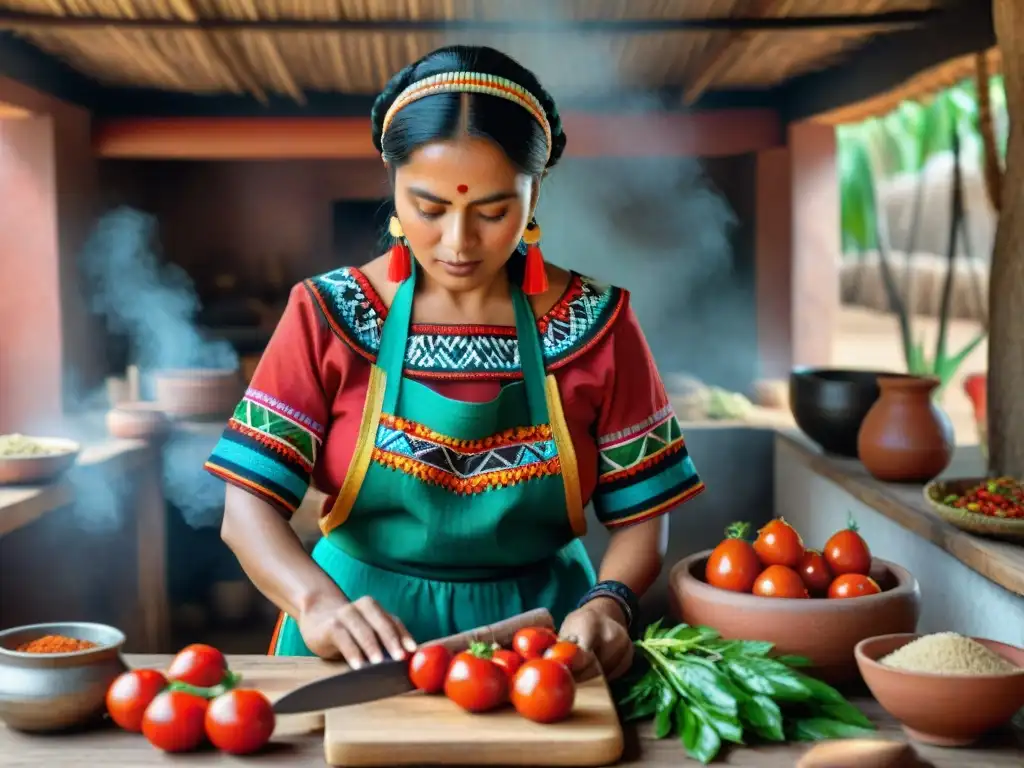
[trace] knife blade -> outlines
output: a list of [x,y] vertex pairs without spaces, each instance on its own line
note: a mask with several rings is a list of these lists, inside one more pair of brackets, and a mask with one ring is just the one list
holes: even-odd
[[[344,671],[301,686],[279,698],[272,706],[276,715],[287,715],[309,713],[382,699],[410,692],[415,688],[408,678],[408,661],[387,660],[355,670]],[[553,620],[547,609],[535,609],[500,622],[429,643],[423,645],[442,644],[454,653],[464,650],[474,641],[495,642],[502,645],[508,645],[516,631],[525,627],[541,626],[553,628]]]
[[415,690],[408,676],[408,665],[406,661],[385,660],[362,668],[333,675],[302,686],[284,695],[272,705],[276,715],[300,714],[346,706],[398,695]]

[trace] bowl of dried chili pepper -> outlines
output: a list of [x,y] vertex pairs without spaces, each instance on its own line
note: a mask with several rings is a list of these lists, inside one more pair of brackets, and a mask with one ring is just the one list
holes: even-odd
[[113,680],[127,668],[120,654],[126,637],[120,630],[107,625],[83,622],[64,622],[20,626],[0,632],[0,719],[10,728],[21,731],[42,732],[69,729],[99,721],[104,713],[106,692]]
[[956,527],[975,534],[1012,541],[1024,541],[1024,482],[1008,477],[991,478],[968,478],[937,480],[925,485],[923,496],[938,516]]

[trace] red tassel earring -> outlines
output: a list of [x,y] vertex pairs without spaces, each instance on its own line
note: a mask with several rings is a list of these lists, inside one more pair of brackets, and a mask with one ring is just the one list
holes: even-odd
[[396,241],[390,250],[388,268],[388,279],[393,282],[400,283],[409,278],[412,272],[411,255],[410,250],[404,240],[404,232],[398,217],[392,216],[389,222],[389,233]]
[[544,293],[549,289],[549,284],[542,252],[539,246],[541,235],[541,230],[535,219],[531,219],[523,235],[523,240],[527,246],[526,260],[522,288],[523,292],[527,295],[539,295]]

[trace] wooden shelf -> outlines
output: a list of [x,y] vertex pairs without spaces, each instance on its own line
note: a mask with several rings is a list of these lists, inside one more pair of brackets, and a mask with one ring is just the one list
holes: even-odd
[[[794,430],[779,431],[775,450],[789,452],[818,474],[834,482],[856,498],[886,517],[938,546],[970,568],[1015,594],[1024,596],[1024,546],[983,538],[960,530],[938,517],[922,497],[923,486],[883,483],[873,478],[859,461],[826,455],[804,435]],[[984,465],[977,446],[958,446],[954,459],[942,477],[978,477],[984,475]]]

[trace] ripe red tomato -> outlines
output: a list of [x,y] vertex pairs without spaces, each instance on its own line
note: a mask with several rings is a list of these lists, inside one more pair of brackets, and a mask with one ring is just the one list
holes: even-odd
[[559,662],[571,670],[579,652],[579,648],[574,642],[568,641],[558,641],[546,650],[542,658]]
[[833,574],[837,576],[850,573],[866,575],[870,573],[872,557],[868,545],[858,532],[856,524],[851,520],[848,527],[833,534],[826,543],[823,552],[825,558]]
[[141,732],[144,713],[155,697],[167,687],[168,681],[160,671],[153,669],[140,669],[122,673],[110,686],[106,695],[106,707],[113,721],[124,730],[134,732]]
[[438,693],[443,690],[448,669],[452,659],[451,653],[443,645],[432,645],[420,648],[415,652],[410,661],[409,670],[410,679],[416,688],[431,694]]
[[200,644],[192,644],[181,650],[173,659],[167,673],[167,679],[176,680],[198,687],[214,687],[223,681],[227,673],[227,663],[223,654],[218,650],[208,645]]
[[502,668],[505,672],[510,684],[515,674],[524,662],[523,658],[517,653],[510,650],[498,648],[493,651],[491,658],[492,662]]
[[205,732],[211,743],[219,749],[230,754],[241,755],[250,754],[257,751],[267,744],[273,733],[275,725],[275,717],[271,703],[262,692],[251,689],[234,689],[215,698],[209,705],[205,714]]
[[881,588],[871,577],[860,574],[850,573],[837,576],[830,586],[828,592],[828,598],[835,599],[853,598],[881,593]]
[[558,641],[558,637],[553,630],[543,627],[529,627],[518,630],[514,635],[512,645],[515,651],[526,660],[540,658],[546,650]]
[[705,579],[709,585],[722,589],[740,592],[750,592],[756,579],[763,567],[752,545],[744,539],[749,527],[745,522],[729,526],[726,532],[726,537],[712,552],[707,561],[705,572]]
[[799,574],[792,569],[781,565],[772,565],[765,569],[758,577],[752,590],[753,594],[764,597],[777,598],[809,598],[808,592]]
[[471,712],[483,712],[496,708],[507,700],[509,685],[505,669],[487,658],[468,651],[456,654],[449,668],[444,687],[447,697],[464,709]]
[[758,531],[758,536],[753,545],[755,551],[764,566],[778,565],[795,568],[804,552],[804,544],[798,532],[780,517],[772,520]]
[[142,724],[142,733],[153,746],[167,752],[184,752],[194,750],[204,741],[205,735],[204,722],[208,704],[206,699],[183,691],[167,690],[156,696],[145,711]]
[[526,662],[516,674],[511,693],[511,700],[514,707],[520,715],[530,720],[541,723],[552,723],[565,719],[571,712],[574,704],[576,688],[572,675],[565,665],[550,659],[535,659]]
[[808,590],[813,594],[825,594],[832,580],[832,575],[822,554],[814,550],[807,550],[801,558],[796,569]]

